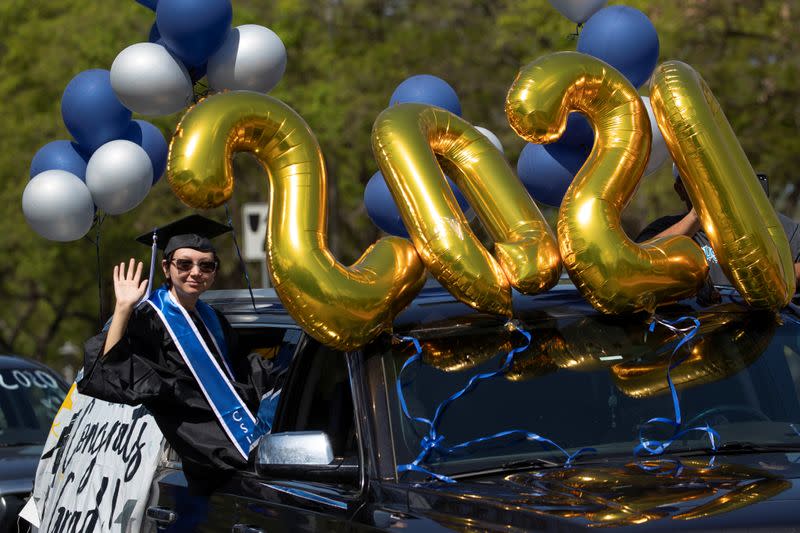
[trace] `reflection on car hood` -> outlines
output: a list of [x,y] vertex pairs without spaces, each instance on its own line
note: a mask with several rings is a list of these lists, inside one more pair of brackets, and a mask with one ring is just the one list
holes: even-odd
[[710,458],[673,459],[609,460],[584,466],[543,469],[462,480],[455,484],[434,483],[417,486],[409,496],[410,509],[453,529],[509,529],[567,531],[594,528],[633,530],[677,530],[690,531],[759,529],[772,531],[795,528],[800,522],[800,465],[800,454],[769,453]]
[[31,490],[36,470],[42,450],[42,445],[27,445],[25,446],[16,446],[0,447],[0,494],[27,492]]

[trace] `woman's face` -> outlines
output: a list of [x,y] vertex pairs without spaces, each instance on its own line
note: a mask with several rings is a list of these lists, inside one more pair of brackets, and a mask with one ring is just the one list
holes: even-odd
[[215,255],[211,252],[203,252],[189,248],[180,248],[175,250],[169,263],[163,260],[162,265],[166,277],[171,280],[173,289],[180,296],[197,297],[210,288],[215,278],[217,265],[215,261]]

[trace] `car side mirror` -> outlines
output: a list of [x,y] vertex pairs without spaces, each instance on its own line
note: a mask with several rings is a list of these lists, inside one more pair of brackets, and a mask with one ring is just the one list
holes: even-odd
[[263,435],[259,443],[256,464],[256,470],[259,475],[274,478],[314,481],[358,482],[359,464],[352,464],[334,457],[332,446],[328,435],[321,431],[299,431]]
[[258,449],[258,463],[266,465],[329,465],[334,458],[331,442],[326,433],[319,431],[299,431],[273,434],[267,434],[262,437]]

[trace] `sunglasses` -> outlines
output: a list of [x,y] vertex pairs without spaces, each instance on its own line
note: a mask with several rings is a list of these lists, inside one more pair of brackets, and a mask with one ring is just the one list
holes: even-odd
[[218,266],[215,261],[201,261],[196,263],[191,260],[185,259],[174,259],[170,262],[174,264],[178,271],[183,272],[191,271],[196,264],[200,271],[200,272],[208,274],[216,271]]

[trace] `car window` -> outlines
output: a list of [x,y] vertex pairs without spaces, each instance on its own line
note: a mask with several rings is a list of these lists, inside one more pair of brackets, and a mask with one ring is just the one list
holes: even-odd
[[34,368],[0,368],[0,446],[7,446],[19,444],[44,444],[51,423],[67,392],[63,385],[46,370]]
[[[663,440],[673,435],[672,425],[646,422],[657,417],[675,419],[674,406],[667,379],[668,367],[677,391],[684,428],[707,424],[718,432],[722,443],[734,441],[800,446],[800,326],[795,319],[777,320],[774,314],[747,312],[740,307],[729,305],[695,315],[702,325],[692,341],[672,355],[680,336],[660,325],[650,332],[642,319],[631,317],[539,317],[521,324],[532,336],[528,347],[516,355],[509,372],[479,382],[473,389],[449,405],[440,417],[436,433],[445,448],[515,429],[535,433],[573,451],[584,446],[597,448],[597,455],[632,456],[642,434],[648,439]],[[500,321],[477,324],[440,324],[412,331],[423,347],[421,364],[411,364],[402,373],[403,395],[411,416],[432,419],[438,407],[477,374],[494,372],[502,366],[510,349],[527,344],[522,334],[505,329]],[[531,457],[564,460],[552,446],[525,439],[516,434],[470,444],[454,453],[429,453],[427,461],[444,471],[459,472]],[[393,417],[399,423],[394,435],[399,464],[409,463],[419,454],[429,426],[408,420],[401,412],[400,400],[392,385]],[[395,378],[414,351],[410,342],[387,347]],[[697,430],[672,443],[672,450],[709,447],[708,434]]]
[[238,350],[243,353],[257,354],[261,357],[263,366],[280,379],[281,386],[293,357],[302,334],[299,329],[285,329],[279,328],[261,329],[243,328],[236,330],[239,344]]
[[357,445],[353,403],[345,355],[320,345],[316,345],[303,355],[293,371],[292,383],[289,388],[290,393],[284,400],[282,416],[275,431],[323,431],[329,436],[335,457],[346,458],[357,458]]

